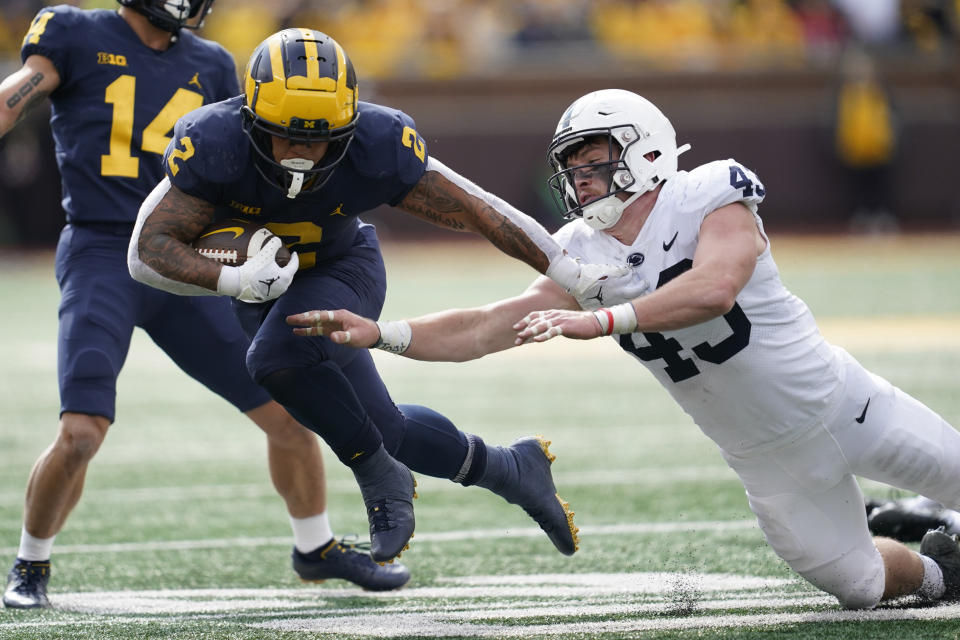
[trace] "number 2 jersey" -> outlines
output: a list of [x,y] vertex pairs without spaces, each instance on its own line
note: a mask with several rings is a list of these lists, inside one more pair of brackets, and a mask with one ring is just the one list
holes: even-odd
[[[843,371],[833,347],[824,341],[806,304],[783,286],[768,242],[747,285],[740,291],[733,309],[722,317],[680,330],[614,335],[621,347],[644,364],[705,433],[727,452],[755,454],[789,443],[832,414],[843,387]],[[665,183],[650,214],[633,244],[628,247],[602,231],[591,230],[581,219],[567,224],[553,236],[572,254],[589,263],[634,264],[635,277],[644,279],[655,289],[691,268],[698,242],[700,226],[707,215],[725,205],[740,201],[753,212],[759,229],[766,240],[757,209],[765,194],[762,184],[752,172],[733,160],[710,162],[689,172],[680,171]],[[624,301],[603,299],[602,304],[607,307]]]
[[143,199],[163,177],[162,157],[177,119],[195,108],[239,94],[235,65],[228,51],[183,29],[167,51],[160,52],[147,47],[117,11],[88,10],[62,5],[42,9],[33,21],[21,48],[22,61],[35,53],[50,59],[60,75],[60,85],[51,95],[51,124],[62,183],[62,203],[68,223],[133,223]]
[[237,217],[263,224],[282,239],[287,247],[298,252],[301,269],[309,268],[318,262],[337,258],[351,250],[361,224],[357,216],[382,204],[397,205],[424,175],[427,158],[426,144],[414,129],[413,120],[401,111],[366,102],[359,102],[356,129],[343,160],[336,166],[326,183],[314,191],[305,190],[294,198],[287,198],[286,191],[266,182],[255,165],[255,152],[244,130],[241,112],[244,97],[240,96],[196,110],[178,122],[166,158],[167,177],[174,186],[188,194],[215,205],[217,217]]

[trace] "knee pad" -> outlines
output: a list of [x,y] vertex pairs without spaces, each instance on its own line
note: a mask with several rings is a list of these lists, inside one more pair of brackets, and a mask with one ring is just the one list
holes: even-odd
[[824,591],[836,597],[841,605],[848,609],[873,609],[881,601],[885,588],[885,570],[882,558],[874,547],[871,554],[855,548],[837,560],[812,570],[800,573],[805,579]]
[[265,388],[270,394],[272,398],[282,405],[287,406],[290,395],[296,393],[299,389],[302,376],[302,369],[296,368],[288,368],[276,371],[265,376],[260,382],[261,386]]
[[[343,376],[336,364],[329,362],[322,362],[311,367],[290,367],[278,370],[268,374],[260,381],[261,386],[267,390],[273,399],[287,408],[305,405],[313,405],[315,400],[319,400],[325,390],[335,389],[342,384]],[[322,411],[322,406],[317,408]]]
[[93,415],[102,415],[112,422],[115,414],[116,381],[117,371],[108,353],[101,350],[88,348],[76,353],[62,369],[59,382],[61,399],[60,413],[67,412],[83,413]]
[[97,349],[85,349],[77,354],[70,366],[71,373],[69,377],[74,380],[81,380],[88,382],[103,379],[114,380],[116,376],[113,364],[107,354]]
[[355,392],[337,365],[331,362],[324,362],[311,367],[290,367],[272,372],[262,379],[261,384],[297,421],[320,436],[340,455],[339,449],[348,446],[358,438],[365,439],[369,446],[380,446],[381,440],[373,425]]

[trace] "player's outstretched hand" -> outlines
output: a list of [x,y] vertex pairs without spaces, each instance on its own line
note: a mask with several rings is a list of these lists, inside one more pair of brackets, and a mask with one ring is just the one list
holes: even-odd
[[285,321],[294,327],[293,332],[298,335],[305,336],[327,336],[336,344],[345,344],[357,348],[371,348],[380,337],[380,332],[376,322],[343,309],[334,311],[322,310],[315,310],[288,316]]
[[594,313],[589,311],[549,310],[531,312],[512,327],[518,333],[514,344],[518,345],[530,342],[544,342],[556,336],[563,336],[576,339],[591,339],[602,335],[602,330]]
[[616,302],[634,300],[647,292],[649,288],[649,282],[645,279],[639,277],[634,269],[630,267],[588,263],[581,266],[582,291],[577,291],[574,296],[582,308],[593,311]]
[[545,273],[574,297],[583,309],[596,310],[612,302],[621,302],[634,299],[644,294],[649,288],[648,281],[641,278],[631,266],[625,265],[584,263],[564,253],[553,261]]

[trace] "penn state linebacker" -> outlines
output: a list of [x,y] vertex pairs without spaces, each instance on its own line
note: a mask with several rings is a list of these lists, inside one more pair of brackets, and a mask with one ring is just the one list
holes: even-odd
[[591,260],[632,265],[636,279],[652,285],[641,297],[610,294],[603,307],[594,300],[577,300],[545,277],[536,280],[523,294],[478,308],[440,312],[409,321],[375,323],[345,310],[316,309],[289,317],[297,335],[327,335],[335,344],[384,348],[416,359],[464,361],[528,342],[542,342],[560,335],[583,340],[612,335],[622,349],[646,367],[717,447],[745,486],[748,501],[770,546],[793,570],[849,608],[873,608],[882,600],[913,594],[929,599],[960,600],[960,545],[942,528],[924,532],[918,553],[894,539],[871,536],[856,475],[924,493],[953,508],[960,506],[960,434],[939,415],[859,364],[848,352],[825,342],[808,307],[783,286],[757,209],[767,193],[755,173],[731,158],[678,172],[678,149],[672,124],[654,104],[631,92],[611,89],[593,92],[574,101],[561,118],[548,152],[555,172],[550,182],[566,215],[573,220],[554,235],[572,254]]

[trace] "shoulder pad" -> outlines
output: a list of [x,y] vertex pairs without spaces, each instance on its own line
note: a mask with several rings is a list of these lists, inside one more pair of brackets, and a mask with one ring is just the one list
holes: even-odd
[[33,19],[21,45],[21,60],[25,61],[30,55],[39,54],[49,58],[60,71],[64,68],[70,48],[75,40],[83,37],[86,30],[79,23],[84,19],[84,12],[75,7],[67,5],[58,5],[41,9]]
[[721,207],[736,202],[743,202],[754,214],[765,196],[765,188],[754,172],[732,159],[709,162],[683,174],[680,198],[686,210],[698,213],[703,216]]
[[171,141],[164,155],[164,169],[173,184],[187,193],[212,200],[212,195],[206,192],[210,186],[229,182],[241,178],[247,167],[249,158],[249,146],[242,130],[239,109],[242,97],[203,106],[182,117],[175,126]]
[[376,177],[395,174],[405,183],[412,184],[419,180],[425,170],[428,153],[425,141],[417,131],[413,119],[402,111],[370,103],[360,102],[358,108],[359,115],[356,132],[348,153],[361,173]]

